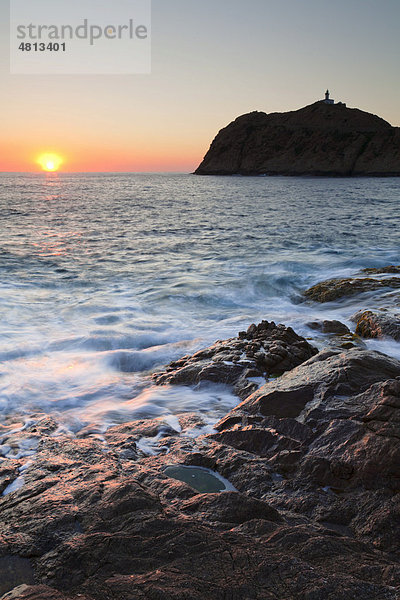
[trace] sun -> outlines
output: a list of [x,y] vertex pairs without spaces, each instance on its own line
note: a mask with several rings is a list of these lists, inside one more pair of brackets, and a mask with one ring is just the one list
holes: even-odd
[[62,158],[58,154],[47,153],[39,156],[36,162],[41,166],[43,170],[49,172],[53,172],[58,171],[63,162]]

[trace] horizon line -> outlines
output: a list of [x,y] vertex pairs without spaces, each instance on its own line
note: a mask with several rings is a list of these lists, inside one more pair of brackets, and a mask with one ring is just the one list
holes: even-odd
[[189,174],[189,175],[194,173],[190,171],[184,171],[180,170],[174,171],[111,171],[46,171],[0,171],[0,175],[7,174],[41,175],[51,176],[78,174]]

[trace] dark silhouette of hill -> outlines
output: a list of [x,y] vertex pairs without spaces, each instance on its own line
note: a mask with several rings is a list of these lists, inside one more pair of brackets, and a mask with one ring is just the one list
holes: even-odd
[[239,117],[218,133],[203,161],[195,173],[201,175],[229,175],[233,174],[254,175],[258,174],[281,175],[376,176],[400,176],[400,128],[391,126],[388,122],[377,116],[358,109],[348,108],[343,104],[330,104],[320,101],[293,112],[268,114],[261,112],[253,112]]

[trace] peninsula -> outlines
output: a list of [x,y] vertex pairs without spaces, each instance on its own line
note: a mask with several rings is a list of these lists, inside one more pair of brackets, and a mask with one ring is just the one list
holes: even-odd
[[305,175],[328,176],[400,176],[400,128],[391,126],[388,122],[377,116],[354,108],[349,108],[342,102],[335,103],[326,90],[325,99],[295,111],[283,113],[252,112],[239,117],[218,133],[202,162],[195,172],[199,175]]

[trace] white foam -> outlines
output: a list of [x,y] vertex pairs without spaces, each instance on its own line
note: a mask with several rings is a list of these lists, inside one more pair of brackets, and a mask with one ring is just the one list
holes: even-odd
[[25,463],[25,464],[20,467],[19,468],[19,472],[22,473],[23,473],[29,469],[34,463],[34,461],[32,460],[30,460]]
[[[362,268],[398,263],[397,216],[398,181],[372,181],[230,178],[222,183],[213,179],[190,182],[188,177],[119,175],[112,176],[61,175],[54,187],[31,176],[4,175],[9,186],[0,187],[0,210],[10,205],[10,188],[16,213],[9,213],[7,228],[0,231],[0,306],[2,317],[0,324],[0,423],[39,413],[52,415],[61,427],[51,435],[72,434],[91,424],[101,433],[110,425],[139,418],[172,417],[183,412],[199,412],[215,421],[240,401],[226,388],[155,388],[146,377],[149,372],[221,339],[229,338],[263,319],[292,326],[296,332],[306,337],[314,335],[305,324],[311,320],[337,319],[354,328],[348,317],[361,307],[359,296],[324,305],[302,301],[301,292],[314,283],[334,277],[352,277]],[[380,342],[368,342],[368,346],[399,357],[399,345],[387,340]],[[388,207],[389,223],[378,220],[383,207]],[[362,208],[354,231],[354,206]],[[9,446],[2,427],[0,445]],[[43,205],[43,191],[48,185],[49,197]],[[332,199],[328,211],[322,200],[328,196]],[[36,449],[20,448],[20,457]],[[373,199],[364,215],[365,198]],[[239,360],[249,362],[244,353]],[[322,335],[317,344],[325,344]]]
[[4,496],[5,496],[18,490],[22,488],[25,483],[24,477],[23,476],[19,476],[10,484],[6,487],[2,494]]
[[266,383],[266,379],[262,377],[249,377],[248,380],[249,381],[256,384],[260,387]]
[[7,456],[11,450],[11,446],[4,444],[6,445],[0,445],[0,455],[3,456]]
[[372,340],[364,340],[368,347],[369,348],[391,356],[400,360],[400,343],[395,341],[390,338],[386,338],[381,340],[376,339]]
[[165,415],[163,420],[173,429],[178,433],[182,431],[182,428],[180,424],[179,420],[176,415],[170,414],[169,415]]
[[152,437],[142,437],[136,444],[136,445],[140,452],[147,456],[154,456],[160,453],[162,449],[158,445],[159,440],[164,437],[165,433],[161,430],[156,436]]

